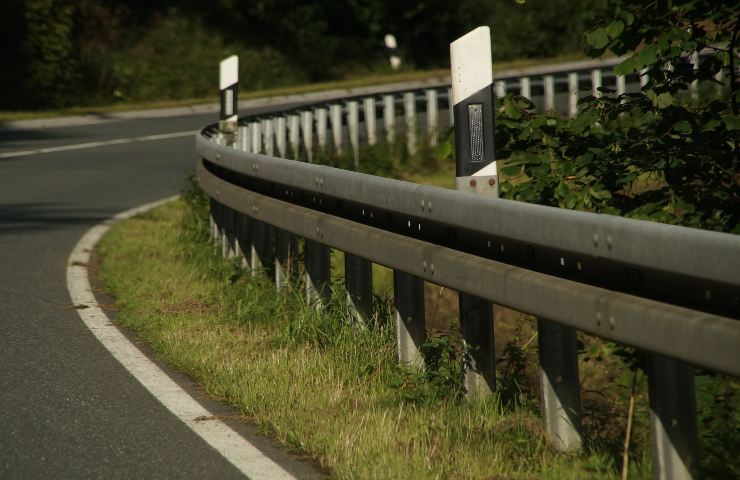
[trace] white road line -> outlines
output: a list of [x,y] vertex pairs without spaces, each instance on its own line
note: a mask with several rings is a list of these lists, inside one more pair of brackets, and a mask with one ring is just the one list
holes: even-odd
[[253,445],[220,420],[197,420],[206,417],[213,417],[212,413],[204,408],[125,337],[100,308],[91,289],[87,268],[92,251],[112,224],[153,208],[177,197],[172,197],[124,212],[90,229],[77,243],[70,255],[67,270],[67,284],[73,305],[86,307],[77,310],[83,322],[118,361],[171,412],[250,479],[295,479],[292,475],[263,454]]
[[128,138],[105,140],[106,141],[91,142],[28,150],[0,153],[0,158],[11,158],[25,156],[51,153],[65,151],[85,149],[113,145],[141,142],[161,140],[191,136],[195,135],[196,131],[184,131],[172,133],[143,136]]

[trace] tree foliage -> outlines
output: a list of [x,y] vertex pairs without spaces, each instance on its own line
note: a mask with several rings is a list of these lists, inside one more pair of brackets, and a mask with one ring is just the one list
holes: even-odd
[[480,24],[492,25],[494,53],[497,60],[552,56],[579,50],[581,36],[593,16],[602,12],[605,0],[585,0],[576,6],[569,0],[538,1],[520,5],[514,0],[462,0],[454,3],[441,0],[351,0],[344,2],[313,0],[4,0],[0,6],[0,35],[4,48],[0,50],[0,64],[5,74],[0,79],[0,108],[37,108],[131,100],[180,98],[213,94],[213,73],[218,59],[233,52],[243,57],[242,86],[246,89],[341,78],[349,75],[388,70],[383,35],[393,33],[398,39],[400,54],[407,68],[448,67],[450,41]]
[[[637,0],[615,0],[610,15],[584,37],[593,56],[610,52],[627,57],[615,68],[618,74],[647,75],[647,82],[640,92],[615,95],[612,89],[602,87],[600,97],[588,96],[580,101],[580,114],[569,120],[552,115],[535,115],[529,101],[521,97],[503,98],[497,122],[497,144],[500,157],[511,157],[504,173],[512,177],[502,188],[504,194],[514,199],[696,227],[740,233],[740,173],[738,169],[738,132],[740,128],[737,106],[738,88],[734,60],[737,54],[739,4],[697,0],[676,0],[672,2],[644,2]],[[695,80],[702,83],[701,95],[690,95],[690,87]],[[703,52],[698,67],[690,62],[691,54]],[[714,77],[722,73],[722,83]]]

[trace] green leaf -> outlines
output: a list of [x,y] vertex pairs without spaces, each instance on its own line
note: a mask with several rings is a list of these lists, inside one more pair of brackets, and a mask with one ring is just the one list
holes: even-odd
[[723,117],[723,121],[728,131],[736,130],[740,129],[740,117],[735,115],[728,114]]
[[637,57],[635,62],[638,69],[646,66],[651,65],[657,62],[657,53],[658,47],[656,44],[652,44],[646,46],[637,53]]
[[505,176],[512,177],[520,175],[522,173],[522,169],[520,165],[512,165],[501,168],[501,171]]
[[673,125],[673,129],[678,132],[681,133],[691,133],[692,131],[692,127],[690,123],[686,120],[682,120]]
[[521,118],[521,112],[516,106],[511,99],[512,98],[508,96],[504,98],[504,110],[507,115],[513,119],[517,119]]
[[609,37],[613,39],[619,36],[624,30],[625,26],[622,21],[615,21],[606,26],[606,31]]
[[605,28],[599,28],[588,33],[586,37],[587,43],[596,49],[603,49],[609,42],[609,37]]
[[636,71],[635,64],[635,59],[633,55],[623,61],[615,67],[615,73],[618,75],[626,75],[635,71]]

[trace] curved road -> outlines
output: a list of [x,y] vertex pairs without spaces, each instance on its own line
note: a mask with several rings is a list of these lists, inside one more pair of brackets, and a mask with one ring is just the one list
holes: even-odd
[[[243,478],[241,473],[172,414],[131,376],[90,333],[72,307],[65,280],[67,259],[72,248],[87,229],[119,212],[177,193],[187,173],[193,171],[196,157],[193,134],[198,128],[217,119],[214,112],[173,117],[106,120],[89,125],[0,129],[0,478]],[[319,471],[270,446],[267,440],[253,437],[248,426],[230,425],[297,478],[319,477]],[[83,144],[163,134],[157,139],[95,146]],[[230,410],[200,398],[205,407],[228,416]],[[170,372],[174,379],[198,396],[197,390],[183,377]],[[164,134],[182,133],[171,138]]]

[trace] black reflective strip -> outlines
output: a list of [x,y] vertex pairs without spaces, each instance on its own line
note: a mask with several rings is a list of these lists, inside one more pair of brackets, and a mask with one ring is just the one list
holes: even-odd
[[493,104],[493,85],[490,84],[454,106],[456,166],[456,177],[470,176],[495,160],[495,154],[493,137],[494,131]]
[[[234,115],[237,115],[238,95],[238,84],[234,84],[220,91],[220,119],[225,120]],[[231,101],[227,104],[228,99]]]

